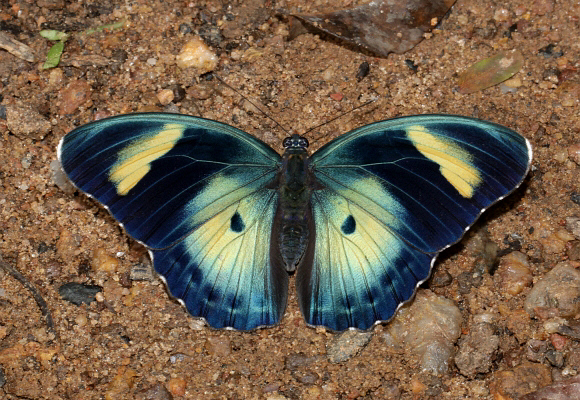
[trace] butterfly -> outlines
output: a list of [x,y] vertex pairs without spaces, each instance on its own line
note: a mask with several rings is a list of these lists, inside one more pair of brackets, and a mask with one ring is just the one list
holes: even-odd
[[351,328],[365,330],[390,319],[428,277],[439,252],[457,242],[485,209],[518,188],[530,168],[532,152],[529,142],[514,131],[500,125],[466,117],[446,115],[421,115],[395,118],[366,125],[338,137],[309,156],[307,139],[296,134],[284,139],[282,156],[262,141],[234,127],[216,121],[180,114],[144,113],[117,116],[86,124],[63,136],[57,151],[62,168],[75,186],[104,205],[132,237],[148,247],[156,272],[163,278],[171,295],[184,305],[191,315],[204,319],[211,327],[247,330],[278,324],[286,308],[290,272],[295,272],[297,297],[306,324],[340,331]]

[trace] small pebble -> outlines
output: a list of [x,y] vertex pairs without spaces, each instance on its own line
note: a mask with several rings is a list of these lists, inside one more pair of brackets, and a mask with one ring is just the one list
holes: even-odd
[[580,217],[574,216],[570,217],[565,218],[566,225],[566,229],[571,233],[578,239],[580,239]]
[[210,337],[206,340],[205,347],[210,355],[214,355],[221,358],[229,356],[231,353],[231,342],[229,339],[218,337]]
[[505,82],[500,84],[500,89],[502,94],[511,93],[515,93],[519,90],[516,88],[508,86]]
[[281,386],[281,383],[279,382],[273,382],[267,384],[262,388],[262,392],[265,393],[269,393],[278,391]]
[[60,115],[66,115],[73,114],[80,106],[85,104],[90,99],[91,91],[91,86],[84,80],[79,79],[72,82],[65,88],[61,90],[59,94],[60,102],[59,111]]
[[366,77],[370,72],[370,66],[368,62],[364,61],[359,66],[356,76],[357,80],[360,81]]
[[563,350],[569,341],[569,339],[557,333],[552,333],[550,336],[550,340],[553,346],[556,350]]
[[543,246],[544,253],[553,254],[560,254],[565,252],[567,246],[567,242],[571,241],[576,238],[563,229],[560,229],[555,232],[544,238],[540,238],[540,241]]
[[139,393],[143,396],[138,399],[149,400],[173,400],[173,396],[171,394],[163,384],[158,383],[151,387]]
[[569,246],[566,252],[566,254],[571,261],[580,261],[580,240],[576,240],[569,243]]
[[179,25],[179,32],[182,34],[187,34],[192,32],[192,29],[190,25],[186,23],[183,23]]
[[470,293],[472,287],[480,287],[483,280],[482,274],[477,271],[473,270],[471,271],[467,271],[463,272],[457,276],[458,289],[461,294],[465,294]]
[[195,99],[200,100],[205,100],[209,98],[213,95],[214,91],[212,87],[208,84],[204,83],[199,83],[201,84],[196,84],[192,86],[187,89],[187,95]]
[[546,358],[549,363],[553,366],[557,368],[559,368],[563,367],[564,363],[564,356],[562,352],[554,350],[548,350],[546,353]]
[[177,377],[169,380],[168,385],[168,389],[170,393],[174,396],[184,396],[186,392],[186,383],[185,379]]
[[553,307],[557,308],[559,315],[564,317],[573,316],[580,312],[580,271],[579,271],[566,262],[559,263],[536,283],[527,295],[524,305],[526,312],[534,317],[536,307]]
[[505,21],[509,18],[510,14],[510,13],[507,9],[503,8],[500,8],[496,10],[494,14],[494,20],[502,22]]
[[169,89],[163,89],[157,93],[157,98],[160,103],[165,106],[172,102],[174,99],[174,95],[173,90]]
[[74,186],[70,181],[62,169],[61,164],[59,160],[54,160],[50,162],[51,177],[55,185],[61,190],[67,194],[72,194],[77,190]]
[[539,54],[546,58],[551,58],[549,57],[557,58],[563,56],[563,52],[562,51],[557,49],[559,47],[555,44],[552,43],[538,50],[538,54]]
[[421,370],[435,374],[443,374],[448,370],[451,357],[454,352],[454,346],[461,333],[462,314],[453,301],[441,296],[436,295],[428,290],[419,290],[415,299],[408,307],[404,307],[393,321],[389,324],[387,332],[383,337],[395,348],[403,345],[406,350],[418,357]]
[[560,84],[556,90],[556,94],[558,97],[562,106],[567,107],[573,107],[580,102],[580,83],[573,80],[567,80]]
[[503,82],[504,85],[510,88],[518,88],[522,86],[522,82],[520,77],[518,76],[520,75],[516,75],[516,76]]
[[150,282],[155,280],[155,274],[151,263],[138,263],[131,266],[130,275],[130,280],[135,281],[148,281]]
[[535,1],[529,3],[532,5],[532,13],[539,15],[551,14],[554,10],[555,3],[554,0],[533,0]]
[[292,371],[298,370],[300,368],[306,367],[318,360],[318,357],[313,356],[311,357],[305,355],[301,353],[293,353],[285,358],[284,365],[285,369]]
[[111,304],[118,304],[122,299],[122,298],[130,293],[128,289],[123,287],[119,283],[112,279],[104,281],[103,288],[103,294],[107,301]]
[[489,312],[487,313],[483,313],[475,314],[473,317],[473,322],[477,324],[478,323],[486,323],[491,324],[497,321],[498,317],[496,314]]
[[580,374],[572,378],[560,381],[554,383],[522,396],[519,400],[557,400],[580,399]]
[[187,357],[185,354],[177,353],[179,354],[172,355],[169,357],[170,363],[175,364],[179,362],[183,362],[186,358]]
[[186,92],[186,91],[183,86],[179,85],[180,84],[176,84],[169,87],[172,90],[174,98],[173,99],[174,102],[180,102],[185,98]]
[[547,351],[549,347],[548,342],[536,339],[530,339],[527,343],[525,349],[525,355],[527,360],[534,362],[538,362],[540,363],[544,361]]
[[489,372],[492,367],[494,358],[499,348],[500,338],[495,333],[493,326],[487,323],[481,323],[471,326],[469,333],[459,341],[459,350],[455,356],[455,363],[461,374],[471,379],[475,378],[477,374]]
[[4,339],[8,334],[8,328],[6,326],[2,325],[0,325],[0,340]]
[[580,143],[574,143],[568,147],[568,157],[574,162],[579,165],[580,165]]
[[512,399],[521,399],[523,395],[530,393],[541,387],[546,386],[552,382],[550,367],[542,364],[525,361],[525,362],[511,370],[496,371],[490,383],[490,390],[494,399],[501,399],[505,400]]
[[55,87],[61,85],[64,79],[64,73],[62,69],[60,68],[54,68],[50,70],[48,82],[49,86]]
[[58,239],[56,243],[56,254],[64,261],[71,261],[76,255],[79,248],[80,244],[76,236],[72,235],[70,231],[66,230],[62,230]]
[[434,271],[434,272],[429,282],[429,286],[437,288],[438,287],[445,287],[451,284],[453,280],[453,278],[451,274],[447,271],[440,268],[439,268]]
[[59,293],[62,298],[76,305],[80,305],[84,303],[89,304],[94,301],[96,301],[96,295],[102,291],[102,286],[80,284],[80,283],[71,282],[63,284],[59,288]]
[[333,100],[337,101],[341,101],[343,98],[345,96],[341,93],[332,93],[328,96]]
[[77,325],[82,327],[86,325],[87,323],[87,319],[85,315],[81,314],[80,314],[75,317],[75,322]]
[[531,286],[533,278],[529,265],[528,257],[524,254],[518,251],[514,251],[502,257],[497,271],[495,275],[499,281],[501,286],[502,292],[504,291],[512,295],[516,295],[522,292],[527,287]]
[[372,332],[363,332],[352,330],[348,330],[336,335],[327,345],[327,355],[330,362],[336,363],[345,361],[351,358],[360,352],[370,341],[372,337]]
[[308,371],[304,373],[299,373],[295,375],[295,378],[301,383],[307,385],[312,385],[316,383],[319,378],[318,374],[315,374],[317,373],[310,371]]
[[105,395],[105,400],[114,399],[126,398],[129,390],[134,387],[137,379],[137,373],[133,370],[124,366],[118,368],[117,373],[110,382]]
[[195,331],[199,331],[203,330],[206,326],[206,324],[204,320],[197,318],[192,318],[188,325],[190,330]]
[[119,261],[114,257],[110,256],[104,248],[98,248],[94,250],[92,259],[91,260],[91,265],[95,271],[103,271],[110,274],[115,272],[119,266]]
[[208,46],[199,38],[197,37],[190,40],[184,45],[176,59],[178,67],[183,69],[193,67],[197,69],[200,75],[214,70],[217,66],[218,62],[218,58],[216,54],[210,50]]
[[580,323],[575,320],[571,319],[572,320],[566,320],[557,327],[556,331],[557,333],[573,339],[580,339]]
[[414,378],[411,381],[411,390],[414,395],[421,395],[427,388],[427,386],[423,383],[416,377],[412,377]]
[[6,123],[8,130],[21,139],[26,138],[30,138],[36,140],[42,140],[52,129],[51,123],[44,117],[34,109],[28,106],[6,105]]
[[270,393],[266,395],[265,399],[268,400],[288,400],[288,398],[278,393]]

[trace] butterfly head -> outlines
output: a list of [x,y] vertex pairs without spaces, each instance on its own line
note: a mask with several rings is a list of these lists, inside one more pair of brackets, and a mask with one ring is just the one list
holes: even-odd
[[309,144],[308,140],[302,136],[298,134],[292,134],[292,135],[284,139],[283,143],[283,147],[284,147],[286,151],[291,150],[304,150],[308,148]]

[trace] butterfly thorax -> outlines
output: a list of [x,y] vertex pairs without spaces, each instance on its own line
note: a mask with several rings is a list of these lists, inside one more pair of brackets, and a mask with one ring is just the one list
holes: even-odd
[[286,270],[290,272],[295,270],[300,263],[306,251],[310,236],[309,223],[310,215],[311,175],[308,165],[307,140],[297,135],[293,135],[284,142],[286,150],[282,158],[281,169],[278,178],[278,189],[279,195],[277,215],[278,219],[277,236],[279,250]]

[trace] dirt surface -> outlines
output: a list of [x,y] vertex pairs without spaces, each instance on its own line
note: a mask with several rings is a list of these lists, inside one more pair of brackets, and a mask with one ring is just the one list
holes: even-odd
[[[575,324],[576,308],[562,310],[563,299],[541,307],[525,308],[532,290],[560,262],[566,261],[571,283],[580,258],[574,222],[565,218],[580,214],[580,75],[580,7],[575,0],[498,1],[490,0],[459,0],[433,33],[407,54],[378,58],[308,33],[287,42],[288,20],[276,16],[275,10],[328,11],[328,4],[302,1],[131,1],[1,0],[0,28],[33,49],[41,61],[52,44],[39,36],[39,29],[56,29],[74,34],[66,43],[61,66],[50,71],[0,50],[0,254],[3,261],[18,269],[46,301],[54,321],[53,333],[30,291],[6,271],[0,271],[0,397],[10,399],[190,398],[195,399],[332,399],[515,398],[575,375],[580,368],[580,345]],[[418,356],[388,341],[389,324],[376,327],[369,341],[362,342],[359,354],[334,364],[326,352],[335,334],[306,326],[299,312],[291,278],[289,305],[280,326],[248,333],[212,330],[199,325],[179,304],[169,298],[159,278],[136,278],[136,266],[146,266],[145,250],[129,238],[101,206],[83,196],[64,192],[53,183],[50,165],[61,137],[73,128],[100,117],[138,111],[168,110],[201,116],[232,124],[267,142],[280,152],[285,133],[233,90],[193,68],[178,68],[175,59],[185,44],[199,33],[220,58],[214,72],[289,131],[304,132],[377,96],[379,100],[306,134],[313,150],[352,128],[396,116],[426,113],[448,113],[477,117],[506,125],[528,138],[534,149],[533,169],[520,189],[484,214],[476,228],[496,250],[489,267],[477,276],[478,254],[467,240],[443,253],[436,265],[433,279],[421,287],[452,301],[461,311],[461,338],[451,344],[462,358],[451,358],[444,373],[424,373]],[[466,95],[457,92],[457,74],[478,61],[510,48],[520,50],[525,64],[509,86],[501,85]],[[62,299],[58,288],[72,282],[101,286],[94,302],[78,305]],[[124,28],[81,36],[79,32],[125,19]],[[480,332],[495,341],[483,349],[469,332]],[[369,62],[370,74],[359,81],[356,76],[362,62]],[[571,285],[570,305],[580,298],[579,286]],[[523,261],[503,259],[514,249],[523,254]]]

